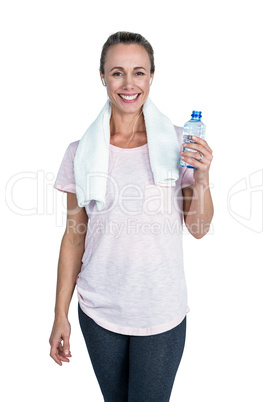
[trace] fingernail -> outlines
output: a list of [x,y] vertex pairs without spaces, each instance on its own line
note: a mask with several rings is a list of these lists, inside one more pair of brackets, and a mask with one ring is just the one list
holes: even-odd
[[69,350],[65,350],[65,354],[69,354]]

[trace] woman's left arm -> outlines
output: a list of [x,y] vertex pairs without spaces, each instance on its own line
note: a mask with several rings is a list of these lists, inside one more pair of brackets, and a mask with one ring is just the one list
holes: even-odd
[[[182,152],[180,153],[182,160],[197,168],[194,171],[194,175],[195,183],[188,187],[182,189],[183,197],[183,201],[184,219],[186,226],[191,234],[198,239],[202,238],[209,230],[214,211],[212,199],[209,184],[209,170],[213,158],[212,151],[206,141],[198,137],[191,137],[197,143],[187,143],[187,147],[199,152],[195,153],[189,151]],[[202,159],[199,158],[203,155]],[[194,155],[197,159],[193,158]]]

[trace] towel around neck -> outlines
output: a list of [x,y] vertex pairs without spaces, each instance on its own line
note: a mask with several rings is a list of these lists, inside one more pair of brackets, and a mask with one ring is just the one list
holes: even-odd
[[[97,205],[97,209],[101,210],[105,208],[105,201],[109,162],[110,126],[110,121],[112,110],[112,104],[109,97],[95,121],[88,128],[79,142],[74,161],[74,172],[76,184],[76,193],[79,207],[83,207],[90,203],[91,200],[95,200]],[[148,96],[143,106],[143,112],[146,129],[150,163],[154,179],[155,185],[160,186],[175,186],[175,182],[179,177],[179,146],[175,129],[169,118],[159,111]]]

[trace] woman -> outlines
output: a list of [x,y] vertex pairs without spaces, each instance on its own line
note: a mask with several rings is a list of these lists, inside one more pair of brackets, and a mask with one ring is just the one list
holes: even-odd
[[[182,217],[190,233],[197,239],[201,238],[208,232],[213,213],[213,207],[209,186],[209,170],[212,159],[212,152],[206,141],[198,138],[188,147],[198,152],[180,152],[181,157],[197,169],[179,168],[179,177],[174,188],[162,187],[159,199],[159,187],[154,184],[148,149],[146,121],[142,112],[153,80],[155,67],[152,47],[142,35],[126,32],[117,32],[109,37],[102,49],[100,68],[100,76],[112,106],[112,112],[110,122],[109,171],[118,188],[125,191],[115,203],[109,184],[107,188],[107,202],[113,200],[113,208],[104,209],[105,215],[97,214],[93,202],[81,208],[77,202],[74,171],[74,160],[79,141],[70,144],[64,156],[54,187],[67,193],[67,224],[60,250],[54,324],[50,338],[51,356],[60,366],[71,358],[70,345],[70,325],[68,319],[68,308],[77,282],[79,320],[90,358],[105,401],[113,402],[130,401],[169,401],[176,374],[184,349],[186,329],[187,299],[182,253]],[[182,128],[174,126],[179,151],[182,141]],[[108,220],[110,224],[108,232],[95,225]],[[173,208],[166,208],[171,196],[173,200]]]

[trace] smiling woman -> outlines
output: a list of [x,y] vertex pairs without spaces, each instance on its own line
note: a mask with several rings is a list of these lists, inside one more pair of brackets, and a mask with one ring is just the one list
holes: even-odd
[[[211,160],[211,151],[206,142],[197,140],[194,145],[204,156],[195,170],[179,166],[179,151],[182,144],[182,128],[176,126],[156,108],[148,97],[155,70],[153,50],[148,41],[140,34],[127,32],[117,32],[109,37],[103,47],[100,62],[100,78],[107,91],[108,99],[103,110],[80,141],[76,141],[70,144],[64,156],[54,187],[67,193],[67,226],[60,252],[54,324],[50,338],[52,358],[60,365],[71,357],[69,348],[70,328],[67,315],[73,291],[77,284],[79,320],[86,344],[104,399],[111,402],[168,402],[183,353],[186,333],[186,315],[189,311],[183,261],[182,236],[183,218],[190,233],[200,239],[208,229],[212,216],[212,204],[208,183],[208,172]],[[85,183],[81,201],[80,174],[83,179],[90,176],[90,161],[94,170],[103,173],[101,165],[97,167],[98,161],[104,161],[109,179],[104,187],[102,210],[97,210],[103,194],[98,192],[100,185],[98,179]],[[170,172],[174,169],[174,185],[170,187]],[[87,228],[86,233],[79,233],[78,227]],[[92,192],[83,202],[88,189]]]
[[[113,112],[110,123],[111,139],[111,144],[123,147],[127,140],[131,134],[131,129],[142,111],[142,107],[148,96],[154,73],[153,51],[146,40],[143,40],[147,45],[146,49],[143,45],[136,43],[119,43],[110,45],[109,47],[105,44],[103,48],[103,53],[101,58],[100,75],[103,83],[107,88],[107,93],[112,103]],[[146,134],[146,129],[143,115],[138,122],[136,130],[139,133],[131,144],[131,148],[147,143]]]

